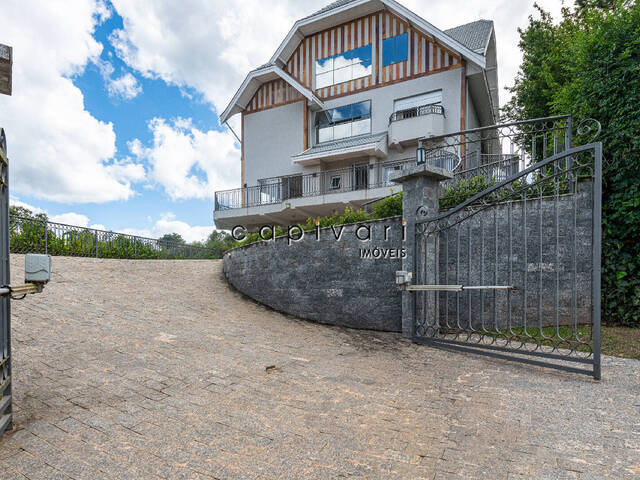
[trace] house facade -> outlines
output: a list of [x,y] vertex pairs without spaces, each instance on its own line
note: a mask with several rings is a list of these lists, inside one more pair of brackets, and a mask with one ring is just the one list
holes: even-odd
[[[495,36],[493,21],[481,20],[442,31],[393,0],[339,0],[296,23],[268,63],[250,72],[220,117],[221,124],[240,113],[242,126],[241,188],[216,192],[214,218],[217,228],[229,229],[238,224],[253,229],[265,224],[286,225],[342,211],[348,204],[356,208],[390,194],[390,174],[415,160],[415,151],[420,139],[496,123],[499,108]],[[451,152],[442,161],[444,167],[453,168],[459,159],[459,152]]]

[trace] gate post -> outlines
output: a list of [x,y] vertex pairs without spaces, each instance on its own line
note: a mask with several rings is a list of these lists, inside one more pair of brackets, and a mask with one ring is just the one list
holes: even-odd
[[[402,267],[404,271],[412,272],[414,276],[414,284],[418,277],[418,268],[421,261],[424,265],[424,278],[419,278],[423,283],[438,284],[435,267],[438,262],[426,261],[418,256],[436,260],[437,250],[437,241],[434,241],[432,251],[419,252],[418,243],[420,233],[415,230],[417,224],[437,215],[439,210],[438,203],[439,197],[440,181],[453,178],[453,173],[448,170],[424,163],[420,165],[406,167],[392,176],[391,181],[401,184],[403,189],[403,218],[406,230],[406,250],[407,254],[403,260]],[[416,322],[416,311],[415,292],[402,291],[402,335],[407,338],[413,338]],[[432,297],[436,298],[435,292]]]

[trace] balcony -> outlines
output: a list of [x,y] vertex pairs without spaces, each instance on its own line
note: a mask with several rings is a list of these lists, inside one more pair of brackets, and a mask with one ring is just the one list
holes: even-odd
[[389,122],[389,145],[404,146],[409,144],[416,143],[418,139],[426,137],[440,135],[444,133],[444,107],[441,105],[424,105],[394,112],[390,117]]
[[382,163],[376,165],[364,164],[340,169],[328,170],[315,173],[285,176],[266,179],[262,185],[215,192],[215,211],[221,211],[233,209],[275,204],[298,198],[312,197],[395,186],[389,179],[390,173],[400,169],[407,164],[415,164],[415,157],[399,161]]
[[369,201],[389,195],[391,187],[397,190],[398,186],[389,180],[392,173],[402,169],[407,164],[415,165],[415,156],[398,161],[370,164],[353,165],[347,168],[328,170],[314,173],[284,176],[265,179],[261,185],[216,192],[214,217],[217,228],[227,229],[239,224],[252,228],[266,223],[287,224],[304,221],[310,217],[330,215],[336,211],[342,212],[348,204],[357,208]]

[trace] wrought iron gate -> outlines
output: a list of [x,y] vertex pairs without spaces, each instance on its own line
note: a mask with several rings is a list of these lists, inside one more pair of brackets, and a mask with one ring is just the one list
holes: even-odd
[[[441,197],[441,212],[416,223],[414,283],[414,340],[438,346],[469,351],[588,374],[600,379],[600,283],[602,155],[600,142],[570,149],[570,130],[561,148],[540,143],[536,154],[537,139],[526,150],[528,155],[498,154],[494,165],[481,164],[469,167],[494,172],[489,176],[475,175],[457,176]],[[482,184],[484,190],[447,211],[442,211],[449,194],[463,195],[461,185],[468,189],[470,182]],[[514,161],[529,166],[514,173],[511,169]]]
[[[0,300],[0,437],[6,429],[11,428],[12,417],[11,366],[10,317],[10,299],[8,295],[1,295]],[[0,128],[0,285],[6,285],[10,284],[9,249],[9,178],[5,131]]]

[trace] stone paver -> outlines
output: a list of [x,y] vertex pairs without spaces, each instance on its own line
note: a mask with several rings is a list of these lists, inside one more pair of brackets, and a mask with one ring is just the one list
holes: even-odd
[[[121,261],[54,257],[54,276],[44,293],[13,304],[15,429],[0,440],[0,478],[4,479],[331,479],[335,478],[444,479],[559,479],[640,478],[640,361],[604,358],[602,382],[583,376],[414,345],[396,335],[349,330],[302,321],[269,310],[230,290],[222,278],[220,261]],[[12,259],[14,278],[19,282],[23,268],[20,256]],[[269,364],[277,367],[271,374],[264,370]]]

